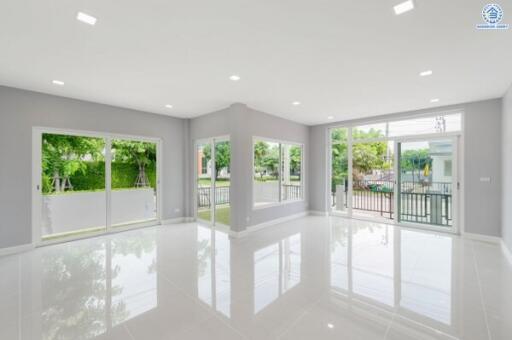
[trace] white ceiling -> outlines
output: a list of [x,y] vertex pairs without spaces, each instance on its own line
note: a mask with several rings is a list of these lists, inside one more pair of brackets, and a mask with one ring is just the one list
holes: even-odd
[[[329,114],[340,120],[501,97],[512,80],[512,1],[500,1],[504,12],[503,22],[511,25],[508,31],[483,31],[474,29],[482,21],[480,13],[487,1],[463,0],[416,0],[414,10],[398,17],[391,8],[403,0],[213,0],[110,0],[2,0],[0,6],[0,84],[179,117],[193,117],[226,107],[234,102],[243,102],[254,108],[306,124],[325,123]],[[98,22],[93,28],[74,19],[79,10],[97,17]],[[419,77],[418,72],[433,69],[432,77]],[[235,83],[227,78],[233,74],[241,75],[241,80]],[[52,85],[54,79],[65,81],[65,86]],[[430,104],[430,98],[441,98],[437,104]],[[165,109],[164,104],[173,104],[173,110]],[[294,101],[301,101],[301,106],[290,105]]]

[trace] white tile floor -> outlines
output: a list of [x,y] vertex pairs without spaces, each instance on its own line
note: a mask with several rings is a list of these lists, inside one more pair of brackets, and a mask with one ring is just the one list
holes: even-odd
[[241,240],[230,240],[226,235],[195,224],[163,226],[40,248],[25,254],[0,258],[0,340],[40,339],[130,339],[141,340],[164,339],[416,339],[512,339],[512,269],[498,246],[445,235],[397,228],[387,225],[339,218],[307,217],[269,228]]

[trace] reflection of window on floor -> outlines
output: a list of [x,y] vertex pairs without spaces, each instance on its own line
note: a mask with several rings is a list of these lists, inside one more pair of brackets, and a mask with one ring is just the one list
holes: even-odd
[[254,311],[257,313],[273,302],[281,295],[300,283],[301,277],[301,234],[296,234],[277,243],[259,250],[254,253]]
[[345,295],[357,295],[395,308],[400,307],[450,326],[454,318],[452,314],[452,240],[449,236],[445,236],[401,230],[397,232],[389,227],[383,227],[374,226],[370,229],[353,228],[355,234],[347,227],[334,226],[332,230],[331,249],[331,286],[333,290]]
[[[56,248],[51,254],[42,258],[42,289],[45,293],[42,297],[42,305],[45,306],[41,313],[42,338],[47,339],[62,338],[77,339],[76,328],[80,324],[80,337],[89,339],[108,332],[115,326],[157,307],[157,248],[154,234],[146,231],[138,238],[118,238],[114,241],[95,241],[93,246],[87,243],[78,244],[71,249],[65,248]],[[76,289],[68,289],[71,283]],[[66,308],[56,308],[65,304]]]
[[394,275],[393,228],[388,226],[376,229],[361,229],[354,235],[353,242],[353,292],[385,304],[390,306],[394,304]]
[[[423,234],[419,238],[416,232],[401,231],[401,261],[402,265],[401,274],[401,297],[400,306],[417,313],[449,325],[451,324],[452,255],[451,238],[446,236]],[[428,258],[428,262],[424,260],[418,266],[418,260]]]
[[343,228],[333,228],[333,234],[336,233],[333,237],[331,249],[331,286],[337,288],[344,290],[348,290],[348,234],[347,229]]
[[[230,242],[227,234],[209,229],[205,227],[198,227],[198,248],[197,252],[198,266],[198,297],[202,301],[227,317],[230,318],[231,296],[230,249]],[[211,239],[214,234],[215,240]]]
[[133,239],[123,241],[112,241],[112,272],[116,274],[112,279],[112,291],[119,293],[112,296],[112,304],[113,308],[118,308],[123,305],[126,314],[123,320],[113,320],[113,325],[125,321],[150,310],[157,306],[157,276],[155,268],[156,262],[156,248],[146,249],[152,246],[152,243],[144,244],[144,241],[135,246],[140,248],[140,257],[136,255],[139,251],[135,252],[131,251],[127,253],[124,248],[132,245],[126,244]]

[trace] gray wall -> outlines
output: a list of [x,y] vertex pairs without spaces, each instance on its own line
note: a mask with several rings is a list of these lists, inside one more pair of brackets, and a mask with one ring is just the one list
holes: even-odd
[[502,237],[511,252],[512,250],[512,85],[508,90],[503,99],[502,128],[502,176],[503,180],[502,187]]
[[162,219],[183,217],[184,207],[185,187],[184,177],[186,165],[184,151],[185,146],[186,120],[70,99],[4,87],[0,87],[0,240],[0,248],[32,243],[31,226],[32,131],[32,127],[38,126],[125,134],[163,138],[163,204]]
[[[254,110],[243,104],[234,104],[228,108],[190,120],[190,142],[192,146],[197,139],[226,135],[230,136],[232,149],[231,172],[231,229],[235,231],[242,231],[248,226],[252,226],[282,217],[307,211],[308,192],[307,188],[309,147],[309,128],[303,125]],[[304,143],[305,175],[305,202],[297,202],[255,210],[252,207],[252,177],[252,146],[253,136],[270,138],[293,142]],[[195,184],[192,178],[189,182],[190,192],[193,192]],[[191,173],[195,170],[193,166],[194,158],[190,161]],[[189,211],[193,211],[191,206]],[[191,152],[193,155],[193,146]]]
[[[327,193],[329,189],[326,184],[328,171],[326,167],[328,156],[328,127],[367,121],[384,118],[397,118],[446,110],[463,109],[465,113],[464,124],[464,152],[463,156],[464,178],[463,184],[465,192],[464,227],[465,232],[481,234],[492,236],[501,236],[501,99],[493,99],[484,101],[468,103],[427,110],[421,110],[376,117],[370,119],[341,122],[310,127],[310,149],[312,157],[311,161],[315,166],[310,168],[310,210],[326,212],[328,208]],[[481,182],[480,177],[491,177],[491,182]]]

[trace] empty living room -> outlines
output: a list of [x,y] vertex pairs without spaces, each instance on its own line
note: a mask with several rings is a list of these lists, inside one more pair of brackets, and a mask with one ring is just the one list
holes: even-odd
[[0,56],[0,340],[324,340],[512,340],[512,2],[468,0],[321,0],[113,1],[85,0],[0,0]]

